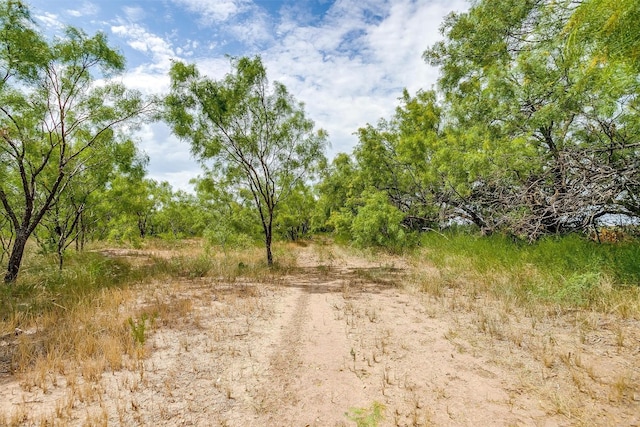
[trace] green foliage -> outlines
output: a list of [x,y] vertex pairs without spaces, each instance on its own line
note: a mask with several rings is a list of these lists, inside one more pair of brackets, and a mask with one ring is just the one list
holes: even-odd
[[182,277],[185,277],[191,279],[205,277],[213,269],[214,265],[212,258],[205,253],[197,256],[181,257],[173,257],[169,262],[169,267],[172,274]]
[[257,238],[237,229],[231,224],[228,222],[216,222],[206,228],[203,235],[209,246],[220,246],[225,253],[229,250],[234,249],[241,249],[251,247],[257,243]]
[[[0,53],[0,68],[4,77],[14,73],[20,78],[27,80],[36,79],[41,65],[49,60],[51,53],[50,47],[34,27],[34,23],[29,9],[24,2],[17,0],[3,0],[0,4]],[[0,90],[2,90],[7,78],[0,80]]]
[[174,192],[168,184],[163,182],[161,186],[163,189],[159,197],[154,195],[154,201],[160,205],[157,210],[154,220],[154,232],[165,238],[172,239],[176,239],[202,236],[203,231],[207,226],[208,216],[196,196],[180,191]]
[[43,255],[31,257],[21,278],[11,287],[0,287],[0,315],[4,319],[37,316],[44,312],[60,310],[70,310],[104,288],[121,287],[141,279],[150,272],[144,269],[131,269],[130,265],[124,261],[107,257],[94,252],[84,252],[82,253],[71,253],[67,258],[67,267],[63,270],[59,270],[56,258],[50,255]]
[[234,186],[227,181],[213,177],[208,174],[195,180],[197,196],[202,214],[206,221],[203,232],[203,236],[209,246],[220,246],[225,253],[230,249],[247,248],[256,244],[259,240],[262,231],[260,227],[260,219],[245,191],[235,191]]
[[114,141],[106,146],[99,157],[89,157],[84,162],[85,167],[70,181],[54,206],[47,212],[34,232],[43,253],[57,253],[60,268],[62,268],[65,251],[75,242],[77,250],[82,250],[86,242],[101,225],[106,227],[106,222],[129,207],[126,203],[116,203],[105,194],[115,193],[119,182],[125,180],[129,182],[142,179],[148,159],[140,155],[134,143],[130,140]]
[[205,229],[210,223],[215,222],[207,211],[207,208],[198,197],[182,191],[174,191],[167,182],[159,182],[146,178],[141,174],[133,174],[129,175],[119,174],[110,183],[110,187],[99,194],[101,202],[94,211],[101,214],[94,224],[95,237],[118,242],[127,242],[139,247],[146,237],[161,237],[166,240],[174,240],[202,236]]
[[223,182],[242,198],[251,202],[258,215],[263,231],[268,264],[273,265],[271,248],[276,207],[291,194],[298,184],[312,177],[325,163],[324,154],[327,138],[326,131],[314,131],[314,123],[306,117],[303,105],[295,100],[283,84],[277,83],[269,84],[264,66],[260,57],[248,58],[232,58],[232,71],[222,79],[216,81],[201,75],[195,66],[176,62],[170,70],[171,92],[165,99],[165,117],[178,137],[189,142],[194,153],[208,168],[208,177],[214,182]]
[[276,213],[274,221],[274,229],[281,238],[293,241],[299,240],[307,235],[311,230],[312,216],[315,209],[316,201],[308,185],[300,181],[291,192],[289,196],[281,203],[276,208]]
[[362,247],[375,246],[399,250],[408,243],[409,239],[405,230],[401,223],[404,216],[399,210],[389,203],[386,194],[379,192],[366,192],[363,196],[363,206],[359,207],[351,225],[351,233],[355,244]]
[[591,65],[596,66],[610,60],[626,62],[640,72],[640,32],[637,23],[640,19],[640,4],[634,0],[588,0],[581,3],[566,25],[565,29],[569,35],[569,48],[584,50],[593,58]]
[[[54,214],[52,227],[60,238],[64,227],[65,238],[56,241],[61,264],[61,255],[72,230],[76,215],[68,214],[74,210],[76,214],[86,193],[81,189],[90,187],[104,178],[106,171],[112,169],[117,145],[126,145],[127,137],[119,132],[126,123],[129,131],[135,127],[136,119],[149,107],[138,92],[129,91],[112,77],[124,69],[124,57],[108,45],[105,35],[101,33],[91,36],[76,28],[67,28],[64,36],[47,41],[31,21],[28,9],[23,2],[11,0],[2,0],[0,4],[0,33],[2,37],[0,53],[0,67],[3,76],[0,86],[0,196],[4,216],[10,220],[15,237],[9,258],[5,282],[10,283],[15,281],[19,272],[26,242],[56,204],[62,205]],[[78,205],[63,213],[71,199],[77,200]],[[49,234],[41,240],[48,241],[57,236]],[[64,199],[70,192],[75,195]],[[100,78],[101,84],[94,84]]]
[[134,341],[137,345],[143,346],[146,340],[146,333],[145,335],[146,328],[146,324],[149,317],[147,313],[142,313],[140,319],[136,320],[130,317],[128,319],[128,323],[131,329],[132,336]]
[[[598,55],[594,45],[616,43],[602,39],[603,33],[627,40],[626,48],[631,48],[640,35],[636,26],[627,25],[640,10],[636,1],[588,0],[576,6],[575,2],[547,2],[512,0],[498,2],[476,1],[467,13],[449,15],[441,27],[446,40],[438,43],[423,53],[427,61],[442,68],[439,84],[444,99],[445,125],[440,134],[444,139],[432,156],[430,168],[439,173],[449,189],[439,198],[446,212],[467,220],[488,231],[505,231],[534,240],[540,236],[590,227],[605,212],[619,212],[635,217],[637,209],[637,180],[632,176],[639,167],[633,148],[638,142],[637,133],[639,118],[637,113],[638,75],[623,61],[585,61],[585,56]],[[567,40],[567,31],[574,37]]]
[[443,191],[443,183],[440,169],[447,163],[435,163],[445,146],[439,131],[441,120],[441,110],[436,101],[436,94],[431,91],[419,91],[413,98],[405,89],[400,104],[392,120],[380,120],[376,127],[369,125],[358,130],[359,143],[354,152],[358,168],[358,177],[364,187],[369,186],[386,193],[391,203],[405,214],[405,225],[414,230],[419,230],[425,227],[431,227],[438,221],[438,211],[436,207]]
[[374,401],[370,408],[352,408],[345,414],[349,420],[354,421],[358,427],[376,427],[385,419],[384,414],[386,409],[385,405]]
[[568,303],[574,306],[583,307],[590,307],[597,299],[601,293],[600,287],[604,279],[601,273],[591,272],[586,273],[576,273],[567,278],[563,286],[552,294],[552,298],[561,303]]
[[[358,130],[359,143],[354,152],[355,161],[345,154],[338,155],[323,176],[323,180],[318,186],[319,199],[314,217],[314,229],[333,232],[339,240],[355,239],[356,243],[362,246],[384,246],[396,249],[410,245],[408,230],[414,231],[433,226],[438,222],[438,200],[444,186],[439,172],[433,168],[433,161],[443,147],[439,134],[441,111],[434,92],[420,91],[413,97],[405,90],[393,120],[380,120],[376,126],[369,125]],[[373,197],[373,192],[381,195]]]
[[[640,246],[637,241],[618,244],[600,244],[575,234],[563,237],[547,237],[531,245],[504,235],[481,236],[463,230],[444,234],[426,233],[421,237],[421,246],[425,248],[428,258],[440,268],[459,278],[467,277],[478,286],[485,281],[498,295],[510,294],[522,301],[537,300],[569,307],[596,307],[604,300],[603,296],[612,289],[623,289],[636,286],[640,281],[640,269],[635,261],[640,254]],[[506,276],[496,280],[496,274]]]
[[[318,199],[312,219],[314,231],[335,231],[339,234],[348,234],[353,215],[355,215],[355,209],[352,202],[364,189],[355,164],[347,154],[339,153],[328,167],[323,171],[321,181],[317,184]],[[340,220],[345,217],[345,221]]]

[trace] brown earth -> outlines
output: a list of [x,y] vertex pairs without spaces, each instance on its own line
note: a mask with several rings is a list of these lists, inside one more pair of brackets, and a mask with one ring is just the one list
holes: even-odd
[[[27,387],[18,375],[0,378],[0,423],[18,420],[24,425],[289,426],[426,426],[473,426],[640,425],[640,322],[615,318],[600,313],[530,311],[457,288],[447,288],[440,292],[424,292],[424,282],[439,275],[431,267],[399,258],[358,256],[337,248],[317,245],[297,248],[297,267],[275,283],[223,282],[209,278],[180,282],[155,284],[152,292],[141,290],[140,303],[190,301],[183,317],[157,322],[146,344],[146,357],[129,369],[104,372],[94,382],[80,377],[73,385],[66,378],[52,378],[49,387]],[[383,419],[374,421],[374,411]]]

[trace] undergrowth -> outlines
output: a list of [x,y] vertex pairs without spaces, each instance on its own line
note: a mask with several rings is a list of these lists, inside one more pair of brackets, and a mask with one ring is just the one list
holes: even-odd
[[[481,236],[459,233],[442,234],[430,233],[422,237],[422,250],[415,256],[429,259],[440,271],[441,285],[449,287],[466,286],[478,291],[487,291],[497,296],[513,299],[522,304],[538,303],[551,304],[567,308],[584,308],[614,312],[625,316],[640,317],[640,262],[640,243],[631,241],[612,244],[601,244],[576,235],[545,238],[533,244],[522,243],[501,235]],[[433,283],[428,288],[434,289]]]
[[9,285],[0,285],[0,336],[11,344],[0,349],[0,373],[24,372],[43,361],[59,361],[53,364],[47,362],[47,372],[65,364],[64,360],[73,360],[83,366],[87,366],[87,360],[100,361],[94,365],[117,370],[126,362],[122,357],[137,358],[144,353],[144,347],[152,322],[147,325],[147,319],[153,320],[158,315],[166,317],[185,316],[192,306],[191,301],[183,301],[179,298],[165,302],[161,301],[154,307],[140,307],[139,299],[157,287],[158,283],[198,280],[223,281],[231,283],[241,278],[261,283],[273,282],[289,270],[293,261],[286,246],[275,249],[281,263],[273,268],[267,267],[260,248],[248,248],[228,255],[212,250],[206,251],[192,243],[173,247],[153,246],[142,249],[98,249],[77,253],[69,253],[64,268],[60,271],[55,256],[29,253],[17,282]]

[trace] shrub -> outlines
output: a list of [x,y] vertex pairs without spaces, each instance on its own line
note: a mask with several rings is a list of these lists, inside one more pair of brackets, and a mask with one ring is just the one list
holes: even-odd
[[385,193],[371,191],[363,194],[364,205],[358,208],[357,213],[351,225],[351,233],[356,245],[362,247],[371,247],[369,246],[385,247],[394,250],[399,250],[409,245],[411,239],[408,232],[404,228],[401,223],[405,215],[389,202]]

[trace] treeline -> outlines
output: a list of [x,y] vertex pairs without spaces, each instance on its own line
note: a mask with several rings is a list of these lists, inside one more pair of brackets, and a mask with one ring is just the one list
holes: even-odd
[[319,189],[328,229],[349,233],[356,240],[402,242],[408,230],[436,229],[453,224],[472,224],[486,234],[500,232],[531,241],[545,235],[578,231],[594,231],[611,220],[636,225],[639,213],[640,83],[640,31],[634,23],[640,16],[640,4],[636,1],[555,1],[521,0],[491,1],[476,1],[467,13],[449,15],[441,27],[445,39],[424,51],[424,59],[442,71],[436,90],[423,90],[414,95],[404,92],[394,116],[359,129],[359,143],[352,156],[338,155]]
[[[152,235],[169,239],[199,236],[223,248],[263,241],[270,265],[273,238],[298,239],[313,232],[331,233],[362,246],[406,247],[418,241],[418,233],[466,223],[485,234],[502,233],[533,242],[544,235],[596,231],[613,217],[634,225],[640,217],[639,135],[640,5],[636,0],[541,1],[537,0],[476,1],[467,13],[449,15],[441,26],[444,40],[424,51],[425,62],[440,67],[441,75],[436,89],[401,93],[395,115],[358,129],[358,143],[352,154],[338,154],[329,166],[324,156],[328,135],[305,116],[304,106],[295,100],[282,84],[269,82],[261,58],[231,58],[231,72],[217,81],[201,75],[195,66],[175,61],[170,72],[171,88],[166,96],[148,99],[113,79],[124,70],[124,59],[100,32],[92,37],[75,28],[67,28],[65,36],[48,41],[35,25],[25,4],[16,0],[0,0],[0,262],[7,264],[6,283],[16,281],[28,239],[35,240],[41,251],[56,253],[61,269],[67,248],[81,250],[87,241],[110,239],[136,243]],[[204,167],[191,195],[145,177],[147,160],[129,137],[142,121],[166,120],[176,136],[187,142]]]

